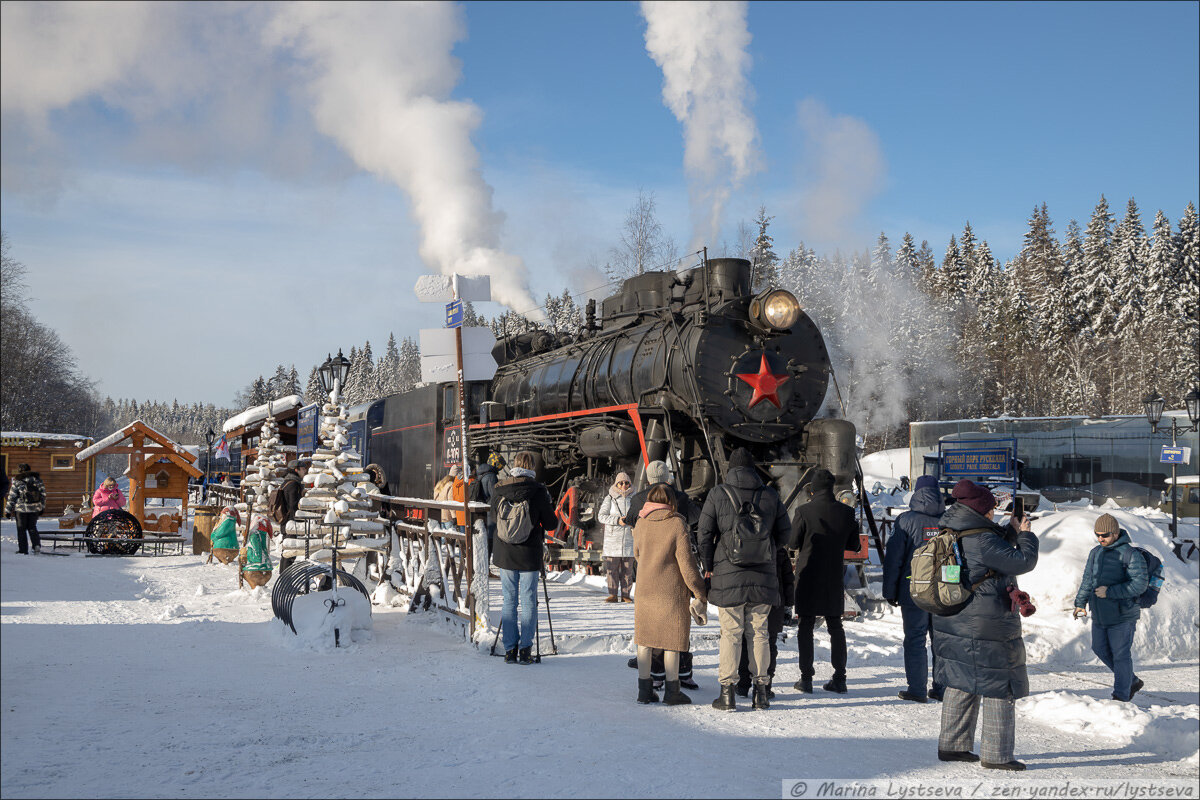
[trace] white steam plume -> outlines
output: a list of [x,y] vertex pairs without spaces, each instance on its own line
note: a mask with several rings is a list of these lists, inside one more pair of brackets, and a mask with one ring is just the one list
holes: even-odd
[[475,104],[449,99],[459,76],[459,66],[450,49],[465,34],[460,8],[449,4],[304,3],[279,5],[266,34],[270,44],[289,45],[308,62],[313,117],[319,130],[336,140],[360,167],[393,182],[408,194],[421,231],[421,258],[443,274],[491,275],[494,299],[520,312],[537,306],[527,288],[527,272],[521,258],[501,251],[499,240],[504,217],[492,207],[492,190],[480,175],[478,154],[469,137],[482,118]]
[[663,71],[663,101],[683,125],[685,145],[684,163],[689,189],[692,223],[691,250],[717,240],[724,208],[732,191],[760,166],[756,123],[746,107],[753,94],[746,77],[751,61],[748,50],[751,39],[746,22],[746,2],[648,2],[641,3],[641,12],[647,23],[646,49]]
[[802,228],[810,233],[806,238],[828,244],[852,242],[856,237],[853,226],[864,207],[881,189],[886,166],[878,136],[864,121],[850,116],[834,115],[819,101],[809,98],[799,103],[797,119],[804,138],[801,184],[800,215]]

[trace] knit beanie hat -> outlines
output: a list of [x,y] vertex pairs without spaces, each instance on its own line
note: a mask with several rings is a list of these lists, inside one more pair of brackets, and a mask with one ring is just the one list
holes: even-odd
[[992,493],[986,488],[967,479],[962,479],[953,487],[951,495],[954,499],[984,516],[996,506],[996,500]]
[[487,463],[498,470],[506,466],[506,462],[503,456],[498,452],[492,452],[487,459]]
[[938,483],[937,478],[931,475],[922,475],[917,480],[914,486],[914,491],[924,488],[937,488]]
[[828,469],[819,469],[814,472],[810,482],[811,489],[815,492],[832,489],[834,485],[835,481],[833,474]]
[[670,482],[670,474],[666,462],[659,460],[649,462],[645,472],[647,480],[650,484]]
[[1115,517],[1107,513],[1098,517],[1095,523],[1094,529],[1094,533],[1099,534],[1119,534],[1120,530],[1119,524]]
[[728,468],[735,468],[740,467],[749,468],[754,468],[754,460],[752,455],[745,447],[739,447],[733,451],[728,461]]

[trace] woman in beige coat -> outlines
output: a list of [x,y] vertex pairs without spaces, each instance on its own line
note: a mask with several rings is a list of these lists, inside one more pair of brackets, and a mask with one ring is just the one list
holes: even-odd
[[653,649],[664,650],[665,686],[664,704],[691,704],[690,698],[681,692],[679,677],[679,653],[690,649],[690,625],[693,614],[702,625],[706,618],[707,598],[703,579],[697,567],[689,544],[685,521],[675,510],[674,493],[665,485],[657,485],[650,492],[633,532],[635,558],[637,562],[637,595],[634,642],[637,646],[639,703],[658,702],[650,674]]

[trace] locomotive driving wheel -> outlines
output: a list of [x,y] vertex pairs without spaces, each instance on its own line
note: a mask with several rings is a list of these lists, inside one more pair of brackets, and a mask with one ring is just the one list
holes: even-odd
[[143,535],[141,527],[136,518],[123,510],[113,509],[102,513],[93,518],[87,529],[86,536],[89,540],[101,539],[106,541],[87,541],[87,547],[90,553],[105,555],[134,555],[140,548]]

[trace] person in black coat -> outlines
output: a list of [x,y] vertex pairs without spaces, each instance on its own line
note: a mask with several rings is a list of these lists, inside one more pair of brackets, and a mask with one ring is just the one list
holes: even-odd
[[556,527],[554,504],[545,486],[535,480],[534,457],[530,452],[521,452],[514,457],[511,478],[497,483],[490,499],[491,515],[496,516],[502,499],[512,503],[526,502],[533,528],[526,539],[519,543],[506,542],[498,533],[494,542],[493,562],[500,571],[503,595],[501,623],[507,663],[532,664],[531,649],[537,626],[537,582],[543,566],[544,541],[548,531]]
[[931,624],[931,615],[913,602],[909,588],[910,566],[914,551],[936,535],[945,509],[936,478],[926,475],[917,479],[916,487],[909,501],[909,509],[896,519],[892,533],[887,542],[883,562],[882,596],[891,604],[901,608],[904,633],[903,648],[907,689],[898,694],[901,699],[924,704],[929,699],[941,700],[943,687],[934,679],[932,691],[926,691],[929,670],[926,652],[926,641]]
[[833,678],[823,686],[826,691],[846,693],[847,648],[842,620],[844,609],[844,552],[860,550],[860,530],[853,509],[833,497],[834,476],[829,470],[817,469],[810,482],[813,498],[799,508],[793,521],[790,548],[798,551],[795,569],[795,612],[799,621],[797,637],[801,678],[794,687],[803,693],[811,693],[814,673],[814,630],[817,616],[824,617],[830,638],[831,660],[834,671]]
[[[283,519],[278,521],[278,531],[282,540],[287,538],[287,528],[289,523],[293,522],[301,499],[304,493],[298,461],[290,461],[288,465],[284,478],[279,488],[279,492],[283,507]],[[280,574],[295,561],[295,556],[281,556],[278,569]]]
[[[499,477],[499,470],[506,466],[506,460],[498,453],[492,453],[476,470],[476,480],[472,485],[474,491],[469,499],[489,504]],[[495,521],[490,512],[486,523],[487,529],[487,549],[490,556],[494,546]]]
[[[779,578],[776,567],[777,551],[785,545],[790,530],[786,511],[775,489],[763,484],[748,450],[739,448],[730,455],[725,483],[710,489],[701,513],[698,531],[699,555],[705,577],[711,580],[708,601],[720,609],[719,675],[721,694],[713,704],[717,710],[735,711],[735,686],[747,627],[753,640],[749,661],[754,680],[753,709],[769,708],[769,616],[772,608],[781,604]],[[737,525],[741,506],[748,503],[755,507],[770,535],[770,557],[757,564],[737,564],[732,561],[730,543]]]
[[[942,526],[960,533],[959,546],[962,556],[960,581],[975,588],[967,605],[957,615],[933,617],[933,646],[936,656],[935,679],[945,686],[938,749],[940,761],[981,761],[985,769],[1024,770],[1024,764],[1013,759],[1015,732],[1015,700],[1028,695],[1029,687],[1020,617],[1010,593],[1017,588],[1015,576],[1031,571],[1037,565],[1039,542],[1030,529],[1029,515],[1002,527],[992,521],[996,500],[987,488],[963,479],[954,488],[951,495],[957,502],[941,517]],[[970,753],[981,707],[983,719],[980,756]]]

